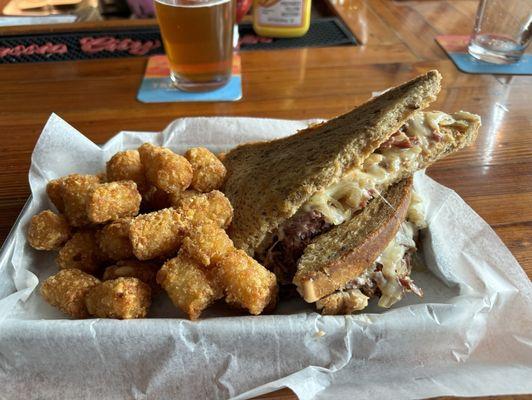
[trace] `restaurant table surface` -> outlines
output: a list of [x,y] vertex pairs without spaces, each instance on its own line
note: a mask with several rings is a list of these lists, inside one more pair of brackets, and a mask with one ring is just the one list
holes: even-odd
[[[347,111],[366,100],[373,92],[393,86],[431,69],[438,69],[444,77],[442,91],[432,108],[448,111],[467,110],[481,115],[483,123],[479,136],[474,145],[439,162],[428,170],[428,175],[457,192],[498,234],[531,278],[532,270],[532,76],[473,75],[459,72],[434,40],[437,34],[470,34],[478,1],[466,0],[438,1],[332,0],[331,7],[346,23],[361,42],[360,46],[253,51],[241,52],[243,97],[239,102],[142,104],[135,99],[146,65],[146,57],[82,61],[0,65],[0,242],[4,240],[30,193],[27,179],[31,153],[45,122],[53,111],[97,143],[102,143],[121,130],[159,131],[176,118],[188,116],[248,116],[293,119],[329,118]],[[286,399],[296,398],[286,389],[260,397]],[[498,397],[498,399],[526,398],[522,396]]]

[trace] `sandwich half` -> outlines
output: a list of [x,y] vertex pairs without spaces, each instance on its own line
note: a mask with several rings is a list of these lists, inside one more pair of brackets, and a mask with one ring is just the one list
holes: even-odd
[[[317,261],[308,266],[311,252],[305,249],[312,243],[333,234],[342,226],[358,219],[369,204],[382,201],[382,194],[420,169],[425,168],[437,160],[473,142],[480,126],[480,118],[476,115],[461,111],[451,114],[435,111],[423,111],[436,97],[440,89],[441,75],[436,71],[431,71],[374,98],[345,114],[321,124],[312,126],[291,136],[272,141],[240,145],[226,154],[224,162],[228,172],[224,192],[234,206],[235,214],[229,233],[236,246],[243,249],[277,274],[279,283],[288,285],[294,283],[305,300],[313,302],[340,289],[357,276],[357,270],[348,263],[342,263],[342,279],[321,290],[305,281],[310,269],[326,271],[327,266]],[[330,239],[323,251],[329,253],[334,240]],[[351,246],[336,237],[337,245]],[[374,241],[368,239],[367,246],[374,246]],[[376,260],[368,260],[366,268]]]
[[416,250],[416,242],[418,233],[425,225],[418,198],[412,190],[412,178],[407,178],[388,188],[378,197],[369,202],[367,206],[348,221],[333,228],[325,234],[318,236],[312,243],[308,245],[298,263],[298,268],[294,280],[302,297],[309,302],[317,302],[317,308],[325,314],[344,314],[363,309],[367,306],[370,297],[379,297],[379,305],[388,308],[402,298],[405,292],[410,291],[422,297],[422,291],[418,288],[410,277],[413,256]]

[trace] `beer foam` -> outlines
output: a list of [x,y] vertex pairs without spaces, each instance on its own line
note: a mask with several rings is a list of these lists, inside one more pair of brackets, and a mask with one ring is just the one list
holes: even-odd
[[226,3],[232,0],[192,0],[194,1],[188,0],[154,0],[158,3],[174,7],[187,8],[194,8],[209,7],[218,5]]

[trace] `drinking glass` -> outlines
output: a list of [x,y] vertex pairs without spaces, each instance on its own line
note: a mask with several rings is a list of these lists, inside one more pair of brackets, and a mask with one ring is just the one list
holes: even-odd
[[156,13],[166,53],[169,60],[171,73],[170,77],[177,88],[186,91],[197,92],[213,90],[226,84],[231,76],[233,50],[232,45],[234,17],[234,0],[155,0]]
[[468,48],[469,53],[474,57],[483,61],[499,64],[506,64],[518,62],[530,42],[532,26],[532,0],[480,0],[477,12],[474,30]]

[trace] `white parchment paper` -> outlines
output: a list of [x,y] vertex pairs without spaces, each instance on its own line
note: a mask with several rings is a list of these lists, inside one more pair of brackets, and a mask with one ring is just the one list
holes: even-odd
[[102,147],[95,145],[56,115],[51,115],[34,150],[29,178],[32,195],[0,253],[0,398],[57,399],[223,399],[228,398],[245,399],[289,386],[301,399],[407,399],[446,395],[473,396],[532,392],[532,291],[530,282],[510,252],[486,223],[455,193],[422,174],[416,176],[415,184],[426,200],[429,227],[424,236],[423,249],[427,269],[413,271],[414,280],[426,291],[423,300],[409,295],[392,309],[384,312],[372,303],[366,313],[352,316],[321,316],[301,301],[282,305],[276,315],[254,317],[238,315],[216,305],[201,321],[191,322],[183,318],[164,296],[154,302],[151,319],[126,321],[93,319],[70,320],[42,301],[36,290],[38,283],[57,270],[52,253],[34,251],[25,242],[25,232],[30,216],[52,206],[43,191],[48,180],[74,172],[95,173],[104,169],[105,162],[114,152],[150,141],[181,151],[200,144],[216,151],[225,150],[239,143],[288,135],[306,126],[306,122],[244,118],[186,118],[175,121],[163,133],[121,132]]

